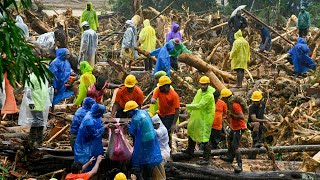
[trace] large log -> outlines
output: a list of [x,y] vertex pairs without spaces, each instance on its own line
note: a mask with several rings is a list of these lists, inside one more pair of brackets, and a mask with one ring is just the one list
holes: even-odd
[[194,67],[200,71],[206,73],[209,77],[211,81],[212,84],[219,90],[225,88],[224,84],[220,81],[216,75],[218,75],[222,77],[225,82],[229,82],[236,79],[234,76],[224,71],[219,70],[219,69],[214,66],[207,63],[198,57],[194,55],[187,53],[182,53],[178,58],[179,61],[183,62],[188,65]]
[[52,31],[50,27],[45,23],[39,19],[36,15],[29,10],[25,10],[24,12],[27,18],[28,22],[30,22],[30,25],[33,30],[39,34],[45,34],[43,33],[51,32]]
[[[276,146],[270,147],[273,151],[275,153],[282,152],[280,153],[289,152],[295,152],[316,151],[320,151],[320,145],[293,145],[289,146]],[[260,154],[267,153],[267,152],[266,148],[262,147],[264,148],[240,148],[241,154],[253,154],[251,153]],[[183,159],[187,159],[188,157],[186,154],[182,153],[178,152],[180,153],[176,153],[172,154],[172,157],[175,161]],[[227,153],[227,149],[220,149],[216,150],[212,150],[211,152],[211,155],[215,156],[228,154]],[[196,151],[194,155],[195,157],[199,157],[203,155],[202,151]]]
[[[170,70],[170,73],[171,77],[177,79],[179,84],[180,84],[185,87],[190,91],[194,93],[198,92],[197,91],[195,88],[185,81],[178,75],[172,70]],[[137,50],[138,53],[143,55],[149,59],[150,59],[156,62],[157,61],[155,57],[151,56],[150,53],[137,47],[134,49]]]
[[[294,28],[280,35],[283,36],[288,35],[298,30],[296,29],[298,28]],[[274,38],[273,37],[272,42],[274,42],[281,38],[282,37],[278,36]]]
[[[169,162],[165,165],[168,167],[175,168],[183,172],[193,173],[197,174],[206,175],[211,175],[212,179],[256,179],[261,180],[282,179],[302,179],[302,177],[310,177],[316,179],[320,178],[320,175],[315,173],[302,172],[296,171],[273,171],[247,172],[243,172],[239,174],[237,174],[232,171],[228,171],[222,170],[215,168],[211,168],[207,166],[202,166],[194,164],[185,163],[179,162]],[[179,175],[178,172],[176,175],[180,176]],[[197,179],[199,178],[194,178]]]

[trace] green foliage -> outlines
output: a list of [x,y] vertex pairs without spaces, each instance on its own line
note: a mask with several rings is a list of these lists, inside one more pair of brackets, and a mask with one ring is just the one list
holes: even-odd
[[[5,173],[9,173],[8,169],[4,167],[0,166],[0,171],[1,171]],[[0,176],[0,180],[5,180],[6,179],[2,174]]]
[[[7,73],[7,76],[10,82],[14,87],[15,81],[22,82],[30,82],[29,78],[29,74],[34,73],[38,78],[43,80],[51,78],[52,73],[45,67],[49,64],[42,59],[37,58],[33,51],[32,46],[28,45],[22,34],[20,29],[16,26],[14,21],[9,17],[2,18],[0,24],[0,48],[1,46],[0,52],[3,56],[0,56],[0,82],[2,82],[4,73]],[[17,3],[13,0],[5,0],[0,3],[0,11],[8,15],[8,7],[13,6],[18,10]],[[31,6],[32,2],[31,0],[21,0],[21,4],[25,7]]]
[[112,11],[119,13],[121,15],[125,16],[127,18],[133,17],[132,16],[134,12],[132,12],[132,6],[131,1],[133,0],[109,0],[109,4],[111,5],[112,9]]

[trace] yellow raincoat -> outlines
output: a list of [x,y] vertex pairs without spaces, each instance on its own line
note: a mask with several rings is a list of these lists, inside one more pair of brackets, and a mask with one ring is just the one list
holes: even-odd
[[215,88],[208,86],[208,88],[206,92],[202,92],[202,89],[199,89],[196,94],[192,103],[193,104],[188,104],[187,103],[186,108],[190,114],[190,118],[188,122],[188,136],[190,136],[194,142],[209,142],[212,126],[212,125],[215,113],[215,102],[213,94],[215,92]]
[[247,69],[247,64],[250,60],[250,47],[248,42],[243,38],[241,30],[238,30],[234,35],[235,40],[233,44],[232,49],[230,53],[231,64],[231,68],[232,70],[240,68],[243,69]]
[[139,41],[141,44],[141,48],[146,51],[149,52],[150,52],[156,49],[156,36],[154,28],[150,25],[150,21],[147,19],[143,21],[144,27],[141,31],[139,35]]
[[93,6],[91,2],[89,2],[88,5],[90,6],[90,10],[88,12],[87,7],[87,5],[83,12],[80,18],[80,26],[81,28],[81,23],[85,21],[87,21],[89,23],[90,29],[95,30],[93,31],[97,31],[97,29],[99,26],[98,22],[98,18],[96,14],[96,12],[93,8]]
[[96,78],[95,77],[92,73],[93,69],[89,64],[87,61],[84,61],[80,63],[80,69],[82,74],[80,77],[79,93],[75,103],[76,105],[80,105],[85,97],[87,96],[87,91],[89,86],[90,86],[96,82]]

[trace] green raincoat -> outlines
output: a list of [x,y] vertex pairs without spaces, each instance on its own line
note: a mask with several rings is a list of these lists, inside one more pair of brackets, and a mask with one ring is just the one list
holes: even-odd
[[201,88],[197,92],[192,103],[193,104],[188,104],[187,103],[186,108],[190,114],[190,118],[188,122],[188,136],[190,136],[194,142],[209,142],[212,126],[212,125],[215,113],[215,102],[213,94],[216,91],[214,87],[209,86],[206,92],[202,92]]
[[99,26],[98,22],[98,18],[96,14],[96,12],[93,8],[93,6],[91,2],[87,4],[90,6],[90,10],[88,12],[87,8],[87,6],[84,10],[80,18],[80,26],[81,28],[81,23],[85,21],[87,21],[89,23],[90,29],[95,30],[93,31],[97,31],[97,29]]
[[169,43],[171,43],[174,45],[174,49],[173,50],[169,52],[171,58],[172,57],[177,58],[182,52],[186,52],[191,54],[192,52],[189,50],[181,43],[178,45],[174,43],[174,39],[173,39],[169,41],[171,42]]
[[75,103],[76,105],[80,105],[85,97],[87,96],[87,91],[89,86],[90,86],[96,82],[96,78],[95,77],[92,73],[93,69],[89,64],[87,61],[84,61],[80,63],[80,69],[82,74],[80,78],[79,93]]
[[250,47],[248,42],[243,38],[241,30],[239,30],[234,34],[235,40],[233,44],[232,49],[230,53],[231,64],[231,68],[232,70],[237,69],[247,69],[247,65],[250,60]]

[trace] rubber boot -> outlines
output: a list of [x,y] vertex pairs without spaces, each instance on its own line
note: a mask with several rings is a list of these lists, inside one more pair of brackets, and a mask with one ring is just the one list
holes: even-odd
[[190,159],[191,157],[192,159],[192,155],[193,156],[196,143],[196,142],[193,141],[191,137],[188,137],[188,148],[186,150],[182,150],[182,153],[184,153],[188,155]]
[[227,155],[224,155],[220,156],[220,159],[226,162],[232,163],[234,159],[234,153],[232,149],[230,148],[228,148],[228,150]]
[[204,160],[198,161],[197,164],[202,165],[208,165],[209,163],[211,152],[211,145],[210,141],[206,143],[203,143],[204,148],[203,155]]
[[32,127],[30,128],[29,137],[31,146],[35,145],[34,144],[37,140],[37,129],[36,128],[38,127]]
[[235,154],[236,155],[236,159],[238,167],[237,165],[234,169],[235,174],[236,173],[239,173],[243,171],[242,167],[242,163],[241,154],[238,149]]
[[41,127],[38,127],[37,132],[37,143],[40,145],[42,145],[43,139],[43,126],[39,126]]

